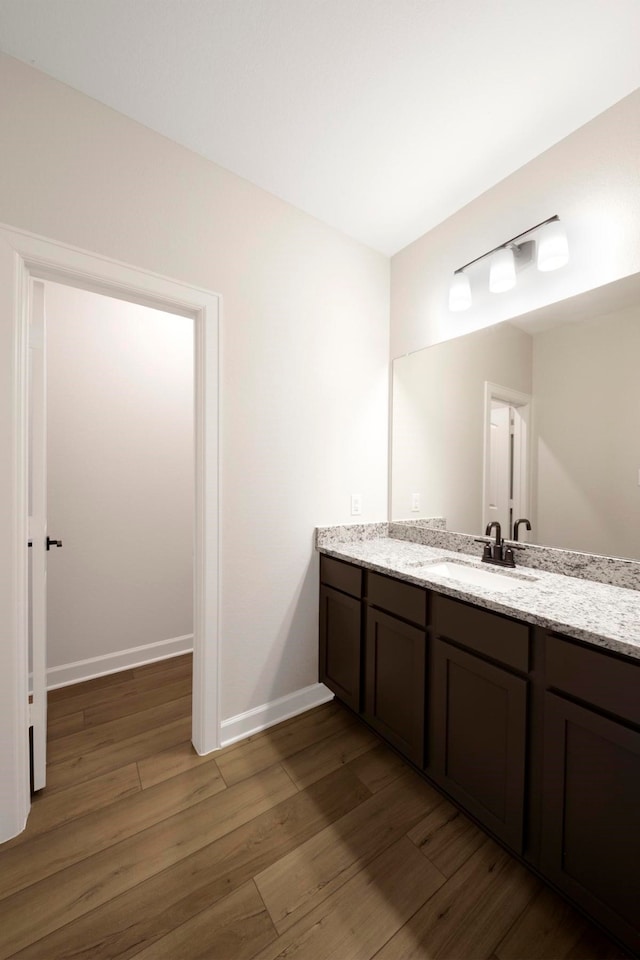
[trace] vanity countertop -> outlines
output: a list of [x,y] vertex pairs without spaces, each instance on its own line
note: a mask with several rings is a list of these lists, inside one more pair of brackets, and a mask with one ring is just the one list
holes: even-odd
[[[493,566],[481,562],[479,558],[402,540],[382,537],[373,539],[338,542],[318,547],[320,553],[421,586],[434,589],[441,593],[600,646],[624,655],[640,659],[640,591],[633,590],[520,566],[514,569]],[[507,592],[450,579],[431,572],[422,565],[443,561],[488,570],[518,581],[517,587]]]

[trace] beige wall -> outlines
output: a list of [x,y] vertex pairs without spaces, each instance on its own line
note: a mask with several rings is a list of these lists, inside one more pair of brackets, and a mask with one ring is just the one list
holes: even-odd
[[[193,498],[194,476],[193,417],[193,322],[188,319],[47,281],[44,288],[47,329],[48,510],[50,536],[63,539],[63,548],[49,554],[47,660],[52,668],[193,634]],[[109,667],[109,662],[85,667],[85,675]],[[162,648],[147,652],[148,657],[162,655]],[[51,681],[67,678],[56,671]]]
[[640,378],[637,371],[640,354],[640,305],[582,323],[569,323],[537,334],[533,339],[535,414],[537,442],[538,515],[535,540],[553,546],[568,546],[585,552],[640,558]]
[[[557,301],[640,271],[640,122],[640,89],[511,175],[392,258],[391,355],[395,357]],[[474,306],[463,313],[450,313],[446,302],[452,271],[556,213],[563,220],[569,237],[571,261],[563,270],[543,275],[532,266],[522,271],[515,289],[503,294],[488,294],[488,265],[486,260],[471,271]],[[471,144],[469,162],[474,162]]]
[[[436,516],[445,517],[449,531],[482,534],[485,380],[522,393],[531,394],[532,341],[530,335],[508,324],[502,324],[441,343],[393,361],[392,519],[403,519]],[[420,494],[420,512],[411,512],[412,493]]]
[[389,294],[389,261],[230,173],[23,64],[2,55],[0,59],[0,127],[3,131],[0,221],[221,294],[223,298],[221,345],[221,639],[222,717],[230,717],[315,682],[317,678],[317,561],[312,545],[315,525],[348,521],[351,492],[363,494],[363,520],[378,520],[386,514]]

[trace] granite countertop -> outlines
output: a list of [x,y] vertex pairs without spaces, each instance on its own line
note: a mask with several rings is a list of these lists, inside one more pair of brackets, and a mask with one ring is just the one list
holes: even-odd
[[[538,625],[622,654],[640,659],[640,592],[633,590],[521,566],[511,569],[483,564],[477,557],[386,537],[318,546],[319,552],[420,586],[434,589],[443,594]],[[458,581],[431,573],[422,564],[447,560],[452,563],[470,565],[518,580],[518,586],[512,591],[504,592]]]

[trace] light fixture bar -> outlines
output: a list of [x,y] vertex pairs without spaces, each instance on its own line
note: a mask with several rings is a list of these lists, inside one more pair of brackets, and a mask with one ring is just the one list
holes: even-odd
[[484,259],[499,250],[512,244],[536,230],[547,224],[555,221],[559,221],[559,215],[554,215],[517,235],[509,240],[503,242],[492,249],[470,261],[454,271],[454,275],[463,271],[472,265]]

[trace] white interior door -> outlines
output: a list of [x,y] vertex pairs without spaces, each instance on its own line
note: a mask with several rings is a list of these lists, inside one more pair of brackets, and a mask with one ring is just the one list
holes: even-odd
[[29,328],[29,395],[30,401],[29,418],[30,422],[29,463],[29,534],[31,545],[31,587],[30,591],[32,699],[30,713],[33,741],[33,790],[42,789],[46,783],[47,688],[46,676],[47,547],[48,543],[47,512],[46,425],[46,342],[44,284],[41,280],[31,280],[31,304]]

